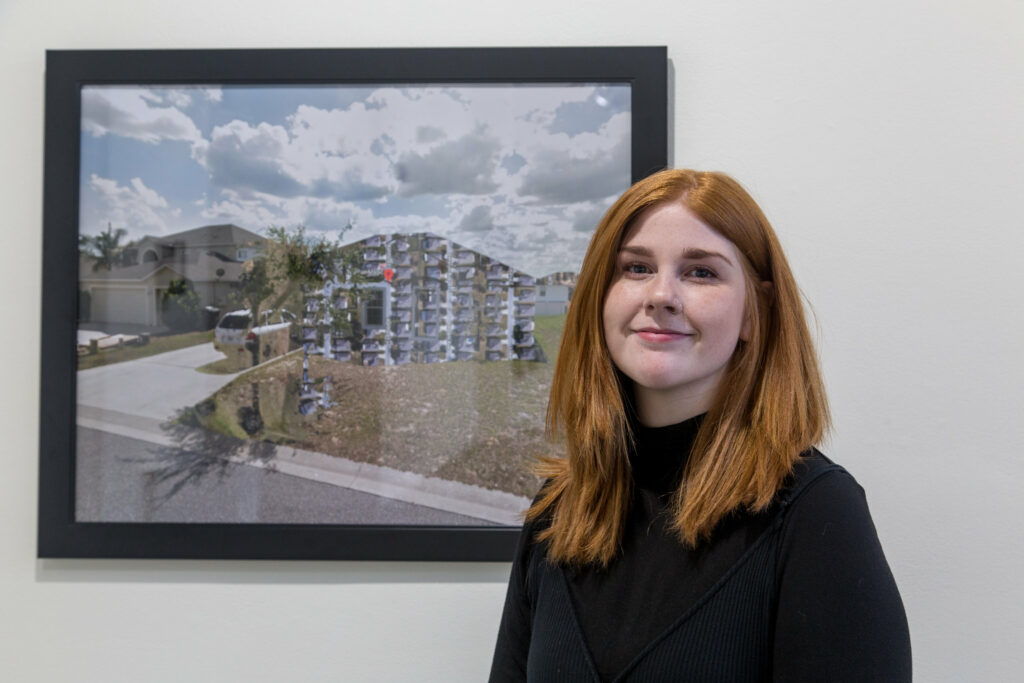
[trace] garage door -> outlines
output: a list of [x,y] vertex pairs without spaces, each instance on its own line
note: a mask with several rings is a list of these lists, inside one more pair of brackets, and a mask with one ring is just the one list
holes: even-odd
[[125,323],[143,325],[148,325],[146,290],[142,289],[93,288],[90,305],[90,322],[109,323]]

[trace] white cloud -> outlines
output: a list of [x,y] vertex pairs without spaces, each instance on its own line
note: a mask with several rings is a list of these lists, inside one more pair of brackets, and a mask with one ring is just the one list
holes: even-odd
[[[262,234],[269,226],[280,226],[291,228],[301,225],[306,227],[311,234],[318,234],[332,239],[338,236],[340,231],[351,223],[357,226],[378,226],[371,211],[349,202],[339,202],[329,198],[322,199],[303,197],[284,199],[255,194],[244,195],[228,190],[221,193],[221,199],[207,204],[199,214],[204,222],[215,223],[230,222]],[[347,234],[344,239],[351,241]],[[368,232],[366,236],[376,232]]]
[[488,231],[494,229],[494,221],[490,205],[485,204],[475,206],[469,213],[466,213],[458,223],[458,229],[462,231],[476,232],[479,231]]
[[412,196],[420,194],[483,194],[493,192],[499,188],[493,179],[499,160],[500,141],[491,135],[483,127],[457,139],[444,142],[423,154],[411,150],[401,155],[394,172],[400,183],[398,193],[403,196]]
[[164,197],[144,184],[140,178],[133,178],[127,186],[122,186],[115,180],[101,177],[96,174],[91,174],[88,188],[89,196],[83,198],[83,208],[88,215],[84,221],[81,229],[83,233],[97,232],[106,228],[108,223],[115,228],[125,228],[132,239],[147,234],[162,234],[169,231],[165,214],[169,214],[168,203]]
[[[226,188],[266,192],[286,197],[304,195],[355,201],[376,199],[396,193],[404,197],[420,194],[474,194],[516,190],[517,180],[498,164],[508,157],[518,160],[511,168],[518,171],[548,150],[570,147],[569,136],[547,131],[558,105],[591,97],[594,88],[524,88],[490,87],[379,89],[345,109],[325,109],[302,104],[282,125],[236,121],[214,130],[203,160],[217,185]],[[570,143],[583,151],[595,147],[596,135],[579,135]]]
[[191,104],[192,99],[186,90],[173,89],[164,91],[165,102],[179,109],[185,109]]
[[213,129],[209,142],[197,141],[192,155],[206,167],[215,186],[243,193],[260,193],[282,197],[332,198],[338,201],[371,201],[393,196],[499,194],[514,196],[524,187],[533,200],[555,204],[603,197],[628,185],[628,147],[621,147],[629,132],[629,115],[612,116],[597,133],[566,134],[549,132],[560,105],[593,100],[594,87],[531,87],[485,86],[452,88],[382,88],[344,109],[325,109],[301,104],[283,123],[235,121]]
[[281,197],[291,197],[302,193],[302,185],[295,177],[286,157],[286,150],[290,143],[289,135],[283,126],[261,123],[254,127],[243,121],[234,120],[227,124],[213,128],[209,145],[205,150],[202,161],[208,172],[214,185],[234,191],[246,193],[256,192]]
[[[112,134],[139,140],[151,144],[156,144],[163,140],[178,140],[199,144],[203,136],[190,117],[174,106],[157,106],[164,102],[164,97],[150,90],[134,87],[84,87],[82,91],[82,126],[85,131],[96,137]],[[181,96],[172,98],[181,101]]]
[[159,208],[165,208],[169,205],[166,200],[154,190],[146,187],[141,179],[136,177],[131,179],[130,183],[139,201],[150,207]]
[[587,200],[598,200],[621,193],[630,183],[630,143],[628,114],[620,114],[611,118],[595,133],[582,133],[572,137],[559,133],[542,140],[547,144],[533,144],[524,153],[528,160],[528,165],[518,191],[545,203],[570,204]]
[[589,235],[595,230],[598,224],[613,202],[610,198],[603,201],[593,202],[585,202],[575,205],[572,210],[572,226],[575,231],[583,232]]
[[204,221],[211,224],[232,223],[258,233],[264,227],[277,224],[287,224],[280,215],[265,204],[256,200],[245,200],[235,197],[213,202],[203,208],[200,214]]

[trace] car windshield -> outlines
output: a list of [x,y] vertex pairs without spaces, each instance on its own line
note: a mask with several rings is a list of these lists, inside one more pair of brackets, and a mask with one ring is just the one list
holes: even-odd
[[226,315],[217,326],[223,329],[246,329],[249,325],[250,315]]

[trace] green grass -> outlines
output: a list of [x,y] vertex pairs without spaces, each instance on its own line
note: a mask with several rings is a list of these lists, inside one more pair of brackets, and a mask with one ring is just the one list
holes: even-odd
[[239,372],[238,363],[228,358],[221,359],[196,368],[196,371],[206,374],[222,375],[223,374],[233,374]]
[[534,318],[535,325],[534,336],[541,344],[548,362],[553,366],[557,358],[560,342],[566,319],[565,313],[560,315],[538,316]]
[[151,337],[149,344],[137,346],[126,346],[105,350],[101,350],[95,354],[78,355],[78,369],[82,370],[146,357],[166,352],[193,346],[213,341],[213,330],[199,332],[192,332],[183,334]]

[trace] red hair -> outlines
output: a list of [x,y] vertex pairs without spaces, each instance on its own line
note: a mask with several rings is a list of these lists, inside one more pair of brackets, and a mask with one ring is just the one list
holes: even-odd
[[666,169],[635,184],[618,199],[601,220],[588,248],[566,321],[548,403],[547,430],[552,441],[565,440],[566,458],[541,458],[536,471],[549,479],[526,519],[550,518],[537,540],[547,541],[550,560],[571,564],[607,564],[617,553],[632,489],[628,451],[632,439],[627,413],[629,382],[611,362],[603,334],[602,311],[623,236],[641,213],[655,206],[680,202],[708,226],[735,244],[746,280],[746,314],[751,322],[749,340],[740,341],[727,367],[726,375],[696,437],[681,484],[674,497],[674,524],[682,543],[692,547],[708,537],[719,521],[737,508],[765,509],[803,452],[819,441],[829,427],[829,411],[816,355],[804,315],[801,297],[775,232],[754,200],[735,180],[722,173]]

